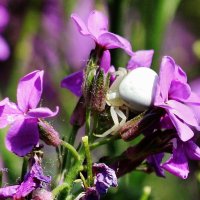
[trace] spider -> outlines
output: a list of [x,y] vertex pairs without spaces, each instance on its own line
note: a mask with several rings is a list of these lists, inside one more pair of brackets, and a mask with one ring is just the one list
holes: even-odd
[[[133,112],[142,112],[148,108],[152,105],[156,90],[156,86],[158,81],[158,76],[156,72],[149,68],[144,67],[140,67],[129,71],[124,68],[119,68],[119,70],[115,72],[116,76],[115,80],[110,87],[106,95],[106,102],[109,107],[110,105],[110,112],[114,125],[109,129],[100,135],[95,135],[98,137],[104,137],[110,134],[115,134],[126,122],[129,110]],[[124,113],[121,109],[124,109],[126,112],[126,116]],[[118,119],[121,118],[121,121]]]

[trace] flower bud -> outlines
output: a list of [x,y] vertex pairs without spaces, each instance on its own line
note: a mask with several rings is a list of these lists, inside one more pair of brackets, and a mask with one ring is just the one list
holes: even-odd
[[99,70],[99,71],[95,77],[93,86],[92,91],[92,93],[90,101],[90,105],[93,111],[101,112],[105,110],[106,100],[106,94],[109,87],[110,80],[110,76],[108,73],[106,76],[103,70]]
[[40,139],[44,141],[47,145],[51,145],[55,147],[58,147],[56,146],[60,145],[61,140],[60,140],[58,132],[47,122],[43,120],[39,120],[38,124],[39,126]]
[[158,123],[160,118],[163,114],[163,111],[160,109],[155,109],[147,111],[146,111],[138,115],[132,119],[126,122],[119,131],[119,133],[124,141],[129,141],[135,138],[141,134],[145,134],[147,132],[151,132],[157,124]]

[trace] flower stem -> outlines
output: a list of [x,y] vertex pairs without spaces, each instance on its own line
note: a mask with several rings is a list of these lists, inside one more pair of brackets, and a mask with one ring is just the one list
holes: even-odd
[[90,131],[91,127],[91,110],[89,109],[87,109],[86,114],[86,133],[89,137],[91,134],[90,135],[91,131],[91,129]]
[[118,135],[108,138],[105,139],[94,143],[90,145],[90,149],[92,150],[102,145],[107,144],[113,141],[120,139],[119,135]]
[[56,197],[61,193],[66,190],[68,190],[69,186],[67,183],[64,183],[60,185],[53,189],[52,192],[53,196]]
[[[73,146],[74,144],[75,139],[78,129],[78,127],[77,126],[73,126],[72,130],[70,134],[70,136],[68,142],[69,144]],[[66,151],[66,159],[67,160],[63,161],[63,165],[62,169],[64,169],[66,167],[67,170],[69,170],[71,166],[71,154],[69,154],[69,151]]]
[[141,200],[148,200],[150,197],[151,191],[151,187],[147,186],[146,185],[143,189],[143,193],[140,199]]
[[80,160],[80,158],[79,154],[74,147],[70,144],[62,140],[61,141],[61,145],[63,146],[70,151],[75,158],[76,160]]
[[92,166],[92,161],[91,156],[90,149],[88,141],[88,136],[84,136],[83,138],[82,136],[83,146],[84,144],[85,153],[87,161],[87,168],[88,182],[89,187],[93,182]]
[[28,160],[25,156],[23,159],[22,169],[21,174],[21,181],[25,180],[24,179],[24,177],[27,171],[28,164]]

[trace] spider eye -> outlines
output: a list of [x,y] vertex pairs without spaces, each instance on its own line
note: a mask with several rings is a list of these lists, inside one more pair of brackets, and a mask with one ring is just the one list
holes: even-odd
[[147,109],[148,107],[152,105],[156,90],[156,86],[158,81],[158,76],[156,72],[149,68],[144,67],[140,67],[133,70],[123,79],[119,86],[119,92],[120,96],[133,110],[138,111],[143,111]]

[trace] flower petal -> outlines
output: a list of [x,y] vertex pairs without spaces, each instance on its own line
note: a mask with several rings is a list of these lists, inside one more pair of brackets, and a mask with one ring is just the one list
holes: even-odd
[[147,162],[153,167],[157,176],[161,177],[165,177],[164,172],[164,171],[161,167],[160,165],[164,156],[164,153],[158,153],[160,154],[155,154],[150,156],[147,158]]
[[189,173],[188,162],[186,157],[184,153],[184,149],[183,149],[182,145],[178,145],[176,149],[174,147],[173,154],[168,161],[163,164],[162,167],[166,170],[174,175],[179,177],[183,179],[186,179]]
[[175,67],[175,63],[173,59],[167,56],[164,56],[162,60],[159,75],[160,79],[159,83],[160,85],[160,89],[161,95],[164,101],[166,101],[168,98],[168,94],[172,80],[174,79]]
[[176,64],[175,71],[175,73],[176,79],[184,83],[187,83],[187,75],[186,74],[180,66]]
[[131,45],[129,41],[124,38],[120,36],[109,32],[104,32],[106,33],[101,34],[98,39],[98,44],[106,49],[111,49],[120,48],[124,50],[128,55],[132,55],[133,54]]
[[191,93],[191,89],[190,86],[186,83],[181,82],[177,80],[173,80],[171,83],[171,86],[169,92],[169,97],[170,99],[183,100],[183,101],[187,99],[187,97],[188,99]]
[[89,32],[96,38],[98,38],[103,32],[108,31],[108,21],[107,17],[100,12],[96,10],[93,10],[90,14],[88,20],[88,24],[87,24]]
[[194,135],[194,133],[188,125],[184,123],[176,117],[173,113],[168,110],[167,112],[168,112],[169,117],[171,120],[171,121],[175,127],[177,131],[177,133],[182,141],[187,141],[191,139]]
[[17,90],[17,100],[19,108],[25,113],[30,109],[35,108],[36,108],[40,100],[43,88],[43,77],[44,71],[41,71],[37,70],[27,74],[27,75],[20,79]]
[[7,98],[5,99],[4,100],[0,102],[0,128],[3,128],[10,124],[11,124],[18,118],[19,118],[23,117],[23,113],[20,111],[15,103],[9,102],[9,99]]
[[77,72],[76,72],[69,75],[63,79],[61,83],[61,87],[65,88],[69,90],[75,95],[79,97],[82,95],[82,90],[81,86],[82,88],[83,78],[83,72],[82,70]]
[[6,137],[6,145],[7,149],[16,154],[19,156],[24,156],[31,151],[33,147],[37,144],[39,139],[39,135],[37,121],[36,119],[19,119],[15,121],[10,128]]
[[195,114],[192,109],[188,106],[184,104],[174,100],[170,100],[166,103],[172,108],[170,108],[170,112],[171,112],[180,118],[184,122],[192,126],[198,127],[198,121],[196,116],[195,115]]
[[48,108],[42,107],[40,108],[30,109],[28,113],[26,114],[29,116],[36,118],[43,118],[52,117],[56,115],[57,115],[58,111],[59,111],[59,107],[57,105],[56,110],[57,111],[52,112],[54,111],[52,111]]
[[83,35],[90,35],[90,34],[85,24],[82,20],[77,14],[73,13],[71,16],[71,17],[77,26],[79,32]]
[[108,72],[110,67],[111,67],[111,56],[109,50],[105,50],[107,51],[104,51],[100,61],[100,65],[101,69],[103,69],[106,74]]
[[140,50],[142,51],[137,51],[133,53],[133,55],[129,61],[127,67],[128,70],[132,70],[138,67],[150,67],[152,62],[152,59],[154,52],[153,50]]
[[185,150],[188,157],[193,160],[200,160],[200,147],[196,145],[193,141],[188,141],[188,142],[184,144]]
[[0,188],[0,199],[4,199],[3,200],[8,198],[12,198],[15,193],[16,193],[18,188],[19,188],[19,185],[15,185],[13,186],[9,186]]

